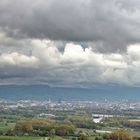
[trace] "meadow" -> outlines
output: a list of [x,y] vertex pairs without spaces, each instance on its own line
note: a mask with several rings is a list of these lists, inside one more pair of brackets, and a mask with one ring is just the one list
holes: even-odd
[[37,137],[27,137],[21,136],[23,137],[11,136],[0,136],[0,140],[45,140],[45,138]]

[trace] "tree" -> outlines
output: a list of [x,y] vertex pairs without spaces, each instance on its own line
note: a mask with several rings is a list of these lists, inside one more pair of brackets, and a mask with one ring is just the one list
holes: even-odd
[[87,136],[82,134],[82,136],[81,134],[78,138],[78,140],[88,140],[88,137]]
[[33,129],[31,124],[24,122],[18,122],[15,127],[15,131],[18,135],[19,134],[23,135],[24,133],[28,133],[32,132]]
[[115,131],[110,134],[109,135],[108,140],[132,140],[132,136],[126,131],[122,130],[117,130],[119,131]]
[[74,134],[75,129],[74,125],[61,124],[61,125],[56,128],[56,134],[61,136],[72,135]]
[[55,129],[51,129],[49,133],[50,138],[53,139],[55,134]]
[[103,140],[103,137],[101,136],[97,136],[96,135],[95,140]]

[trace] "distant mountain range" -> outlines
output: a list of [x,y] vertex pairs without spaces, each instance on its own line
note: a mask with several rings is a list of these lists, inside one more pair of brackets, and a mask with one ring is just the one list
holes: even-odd
[[9,86],[0,86],[0,99],[13,100],[24,100],[28,99],[35,100],[50,100],[48,99],[55,100],[76,100],[81,101],[85,100],[92,101],[107,100],[116,101],[125,100],[136,101],[134,100],[140,101],[140,88],[138,87],[130,87],[112,86],[98,86],[92,89],[80,88],[65,88],[51,87],[43,85],[22,86],[13,85]]

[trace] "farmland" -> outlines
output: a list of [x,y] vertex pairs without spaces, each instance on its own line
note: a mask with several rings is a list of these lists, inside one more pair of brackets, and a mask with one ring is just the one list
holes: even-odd
[[[57,106],[53,108],[49,106],[55,105],[52,101],[47,107],[42,105],[36,104],[36,106],[29,106],[34,103],[26,102],[21,106],[15,107],[12,102],[12,106],[7,103],[4,105],[7,107],[1,107],[0,114],[0,140],[25,140],[23,139],[30,140],[83,140],[83,139],[87,140],[102,139],[106,140],[111,134],[115,132],[114,136],[118,133],[122,136],[121,132],[117,132],[115,131],[121,130],[125,130],[125,135],[130,135],[134,138],[140,137],[140,130],[139,111],[124,110],[123,113],[118,110],[115,111],[110,109],[94,108],[90,108],[87,106],[81,108],[81,105],[85,105],[80,102],[79,108],[76,103],[76,105],[58,102]],[[100,122],[94,122],[94,120],[99,118]],[[70,109],[69,106],[73,106]],[[62,108],[66,108],[63,111]],[[19,106],[19,101],[18,104]],[[2,102],[1,105],[2,106]]]

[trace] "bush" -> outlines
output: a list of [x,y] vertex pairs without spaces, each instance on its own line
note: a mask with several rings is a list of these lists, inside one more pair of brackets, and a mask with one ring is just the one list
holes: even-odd
[[85,135],[80,135],[78,138],[78,140],[88,140],[88,137]]

